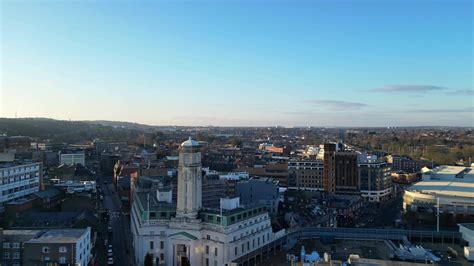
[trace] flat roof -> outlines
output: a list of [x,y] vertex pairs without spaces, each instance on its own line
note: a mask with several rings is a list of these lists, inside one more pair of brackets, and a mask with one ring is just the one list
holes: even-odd
[[423,180],[416,183],[407,189],[409,191],[419,191],[425,193],[442,195],[451,196],[457,196],[461,197],[474,198],[474,179],[467,180],[463,179],[459,179],[459,181],[453,179],[448,180]]
[[459,225],[469,229],[469,230],[473,230],[474,232],[474,223],[460,223],[462,224],[457,224]]
[[158,201],[156,197],[156,191],[142,191],[138,192],[135,192],[136,198],[139,202],[142,211],[147,211],[149,206],[149,211],[152,212],[167,212],[165,211],[172,212],[176,212],[176,205],[172,203]]
[[37,165],[42,164],[38,162],[34,162],[29,160],[14,160],[16,161],[8,162],[0,162],[0,169],[4,168],[17,167],[22,166]]
[[2,240],[6,242],[23,242],[29,240],[37,235],[42,231],[38,230],[4,230],[3,233],[3,238]]
[[438,166],[432,169],[431,172],[435,174],[444,174],[455,175],[460,173],[464,171],[470,172],[473,169],[471,167],[457,166],[441,165],[443,166]]
[[82,237],[87,231],[89,229],[86,228],[82,229],[54,229],[46,231],[43,233],[32,239],[26,242],[28,243],[76,243],[78,239]]

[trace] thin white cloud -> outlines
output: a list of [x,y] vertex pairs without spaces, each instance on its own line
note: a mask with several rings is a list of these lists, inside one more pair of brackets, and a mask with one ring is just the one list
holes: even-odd
[[313,104],[316,106],[320,106],[326,109],[334,111],[358,110],[368,106],[368,105],[364,103],[333,100],[318,100],[315,99],[306,101],[304,102],[308,103]]
[[459,89],[451,92],[447,92],[447,94],[454,96],[459,96],[457,95],[466,96],[474,96],[474,90],[472,89]]
[[378,88],[370,89],[369,91],[373,92],[384,93],[424,93],[449,90],[447,88],[439,86],[423,85],[388,85]]
[[454,108],[436,109],[425,109],[409,110],[405,112],[414,113],[467,113],[465,112],[470,113],[474,112],[474,107],[465,107],[461,108]]

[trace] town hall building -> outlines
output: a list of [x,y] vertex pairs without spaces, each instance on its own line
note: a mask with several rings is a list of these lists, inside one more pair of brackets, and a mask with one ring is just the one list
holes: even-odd
[[177,203],[172,202],[171,189],[159,188],[155,191],[138,191],[134,193],[131,215],[131,226],[135,256],[137,265],[143,265],[146,256],[153,256],[154,265],[191,266],[216,266],[229,265],[234,260],[251,252],[273,240],[275,236],[272,230],[270,217],[268,212],[263,204],[241,206],[239,198],[228,199],[230,198],[221,199],[220,209],[208,209],[202,208],[202,181],[200,144],[191,138],[180,145],[178,176]]

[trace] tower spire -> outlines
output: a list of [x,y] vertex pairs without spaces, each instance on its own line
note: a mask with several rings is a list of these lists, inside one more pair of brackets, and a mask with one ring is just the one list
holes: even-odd
[[202,206],[202,170],[200,146],[198,142],[189,137],[189,139],[180,145],[178,175],[177,210],[176,216],[179,218],[197,218],[198,211]]

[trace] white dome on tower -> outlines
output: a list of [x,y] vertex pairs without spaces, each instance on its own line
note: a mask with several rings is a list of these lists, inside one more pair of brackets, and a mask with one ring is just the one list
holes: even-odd
[[189,139],[183,142],[180,146],[183,147],[193,147],[200,146],[198,141],[193,140],[190,136]]

